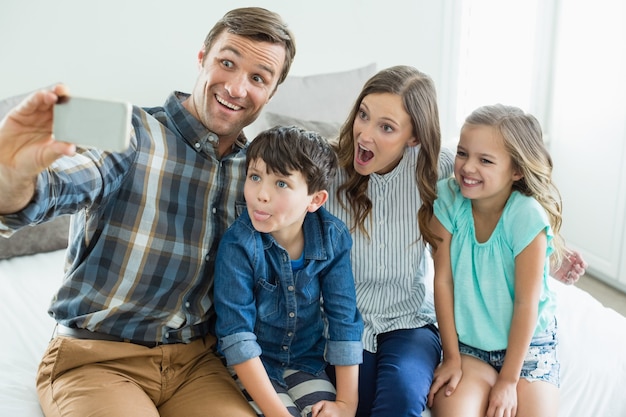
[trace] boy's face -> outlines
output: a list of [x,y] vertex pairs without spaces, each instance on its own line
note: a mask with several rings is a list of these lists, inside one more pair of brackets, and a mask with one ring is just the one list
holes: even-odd
[[282,242],[288,242],[297,235],[301,233],[302,223],[307,212],[317,210],[326,200],[328,194],[325,190],[309,194],[306,181],[301,172],[297,171],[292,172],[288,177],[276,172],[268,173],[265,162],[261,159],[257,159],[250,162],[244,188],[244,193],[248,212],[254,227],[258,232],[269,233],[282,245],[287,246]]

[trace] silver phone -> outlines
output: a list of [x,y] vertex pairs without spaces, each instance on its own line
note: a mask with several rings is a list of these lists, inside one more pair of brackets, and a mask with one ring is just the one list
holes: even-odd
[[79,146],[114,152],[122,152],[129,147],[130,138],[132,107],[128,102],[107,100],[70,96],[60,97],[59,102],[55,104],[53,112],[53,134],[56,140],[74,143]]

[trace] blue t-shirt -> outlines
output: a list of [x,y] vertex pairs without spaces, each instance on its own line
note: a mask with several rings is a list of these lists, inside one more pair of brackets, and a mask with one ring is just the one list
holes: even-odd
[[533,198],[514,191],[508,199],[500,219],[488,240],[480,243],[476,240],[471,201],[461,195],[458,185],[454,179],[446,179],[438,182],[438,196],[434,206],[434,214],[452,235],[450,251],[451,264],[454,284],[454,309],[456,329],[460,341],[471,346],[488,351],[506,349],[513,312],[515,269],[515,257],[525,249],[539,233],[545,232],[548,240],[542,288],[538,309],[538,319],[535,334],[544,330],[554,318],[556,303],[555,295],[548,287],[549,267],[549,256],[552,252],[552,232],[547,214],[541,205]]

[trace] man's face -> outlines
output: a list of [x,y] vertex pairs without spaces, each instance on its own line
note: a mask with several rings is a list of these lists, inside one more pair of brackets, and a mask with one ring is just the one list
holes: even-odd
[[253,122],[275,91],[285,60],[285,50],[284,45],[258,41],[224,32],[216,40],[205,56],[204,50],[199,53],[200,72],[191,96],[185,103],[185,107],[210,130],[220,136],[220,142],[225,141],[232,144],[243,128]]

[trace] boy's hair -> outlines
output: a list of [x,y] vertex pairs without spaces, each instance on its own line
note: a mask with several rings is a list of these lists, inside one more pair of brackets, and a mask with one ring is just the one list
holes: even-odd
[[262,42],[277,43],[283,44],[285,48],[285,60],[282,71],[278,79],[277,85],[281,84],[287,76],[296,53],[295,39],[293,34],[286,24],[278,14],[259,7],[246,7],[231,10],[224,15],[214,26],[207,35],[204,42],[204,51],[206,56],[217,38],[225,31],[232,34],[249,38]]
[[524,176],[513,183],[513,189],[525,195],[533,197],[539,202],[548,214],[554,235],[554,245],[557,264],[565,250],[562,240],[559,234],[562,221],[562,203],[560,194],[552,179],[553,162],[543,140],[542,131],[539,121],[533,116],[516,107],[500,104],[481,106],[475,110],[466,118],[465,123],[471,125],[481,125],[493,127],[503,138],[505,148],[510,155],[514,169]]
[[259,133],[247,148],[246,164],[247,168],[253,160],[261,159],[266,165],[268,172],[279,173],[286,176],[291,175],[294,171],[301,172],[306,181],[309,194],[319,191],[328,189],[337,169],[338,163],[336,154],[330,145],[320,134],[294,126],[277,126]]

